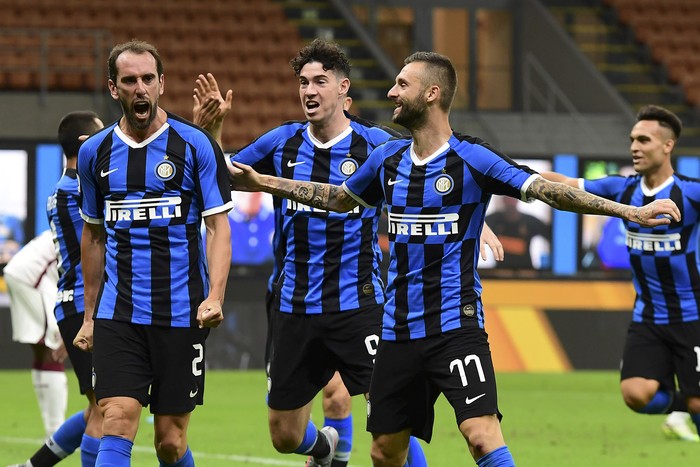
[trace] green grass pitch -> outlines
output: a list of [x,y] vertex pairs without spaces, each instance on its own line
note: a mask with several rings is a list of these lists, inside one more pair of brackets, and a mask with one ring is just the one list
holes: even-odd
[[[624,406],[618,391],[618,374],[614,372],[574,372],[562,374],[498,374],[500,407],[504,415],[503,429],[507,443],[519,467],[619,467],[700,466],[700,444],[665,440],[660,431],[662,417],[635,414]],[[266,380],[262,371],[208,371],[205,404],[194,412],[189,432],[190,445],[199,466],[302,466],[305,458],[295,455],[282,455],[275,452],[269,441],[265,401]],[[0,467],[25,460],[41,442],[43,432],[29,371],[0,371]],[[450,406],[441,398],[437,403],[433,442],[424,446],[430,466],[439,466],[473,465],[465,443],[458,432]],[[351,467],[370,467],[369,455],[370,436],[364,431],[365,407],[364,397],[357,397],[353,409],[355,435]],[[152,447],[153,426],[148,421],[148,412],[144,410],[131,464],[137,466],[157,466]],[[81,409],[84,402],[75,386],[75,378],[70,374],[69,415]],[[67,467],[80,467],[79,455],[73,455],[59,465]],[[321,422],[320,403],[315,403],[314,419]]]

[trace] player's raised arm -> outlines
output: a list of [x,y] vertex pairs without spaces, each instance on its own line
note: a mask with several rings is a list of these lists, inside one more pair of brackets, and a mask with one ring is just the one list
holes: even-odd
[[260,174],[248,165],[232,162],[232,166],[228,166],[231,177],[231,188],[235,190],[252,192],[263,191],[279,197],[287,198],[312,207],[340,212],[347,212],[359,205],[341,186],[314,182],[299,181]]
[[233,92],[229,88],[224,99],[221,93],[218,84],[213,74],[207,72],[206,76],[201,73],[196,80],[196,86],[193,93],[193,122],[205,129],[214,137],[219,145],[223,150],[222,139],[222,135],[223,121],[231,109]]
[[572,187],[563,183],[551,182],[538,176],[527,189],[527,197],[538,199],[557,209],[587,214],[597,214],[623,218],[641,225],[653,227],[660,225],[670,224],[672,220],[679,222],[681,217],[679,209],[673,201],[669,199],[656,200],[642,207],[635,207],[611,201]]

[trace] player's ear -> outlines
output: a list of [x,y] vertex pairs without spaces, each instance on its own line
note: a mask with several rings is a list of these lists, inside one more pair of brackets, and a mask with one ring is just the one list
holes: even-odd
[[115,83],[110,79],[108,81],[108,86],[111,97],[115,100],[119,99],[117,88]]

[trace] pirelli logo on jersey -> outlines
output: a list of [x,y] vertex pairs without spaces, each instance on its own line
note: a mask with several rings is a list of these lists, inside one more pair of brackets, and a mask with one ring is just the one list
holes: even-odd
[[632,250],[647,251],[681,251],[681,237],[680,233],[668,234],[647,234],[627,231],[626,236],[626,246]]
[[[329,212],[326,210],[310,206],[291,200],[287,200],[287,212],[302,212],[325,213]],[[357,206],[351,210],[346,213],[350,214],[360,214],[360,208],[361,207]]]
[[404,214],[388,213],[388,234],[416,236],[442,236],[458,234],[459,213],[429,214]]
[[106,201],[105,206],[105,218],[107,222],[152,220],[178,218],[182,217],[181,207],[182,197],[169,197],[167,198],[159,198],[132,200],[112,201]]

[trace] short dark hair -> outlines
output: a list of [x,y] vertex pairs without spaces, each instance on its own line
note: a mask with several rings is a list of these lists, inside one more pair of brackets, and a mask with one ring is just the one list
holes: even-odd
[[82,135],[91,135],[101,128],[95,120],[99,120],[99,116],[93,111],[75,111],[67,114],[63,117],[59,123],[58,130],[58,140],[62,148],[63,152],[67,158],[77,157],[79,148],[83,142],[78,139]]
[[127,51],[137,54],[149,53],[156,59],[157,73],[159,78],[163,73],[163,64],[160,56],[155,46],[147,42],[135,39],[130,41],[116,45],[111,51],[108,60],[108,77],[112,82],[116,83],[117,73],[116,61],[120,54]]
[[655,105],[645,105],[638,111],[637,118],[638,122],[643,120],[658,121],[659,125],[666,128],[671,129],[674,135],[674,139],[676,140],[680,137],[682,129],[682,123],[680,119],[676,114],[665,108]]
[[324,70],[331,70],[337,74],[345,78],[349,78],[351,69],[351,65],[346,55],[342,49],[337,43],[317,38],[300,50],[296,57],[289,62],[298,78],[303,67],[307,64],[315,61],[321,63]]
[[439,104],[441,109],[447,112],[449,111],[455,96],[457,84],[457,74],[450,60],[447,56],[434,52],[416,52],[405,59],[404,63],[407,64],[415,62],[421,62],[426,63],[428,73],[426,77],[427,81],[423,83],[427,85],[437,84],[441,90],[441,98]]

